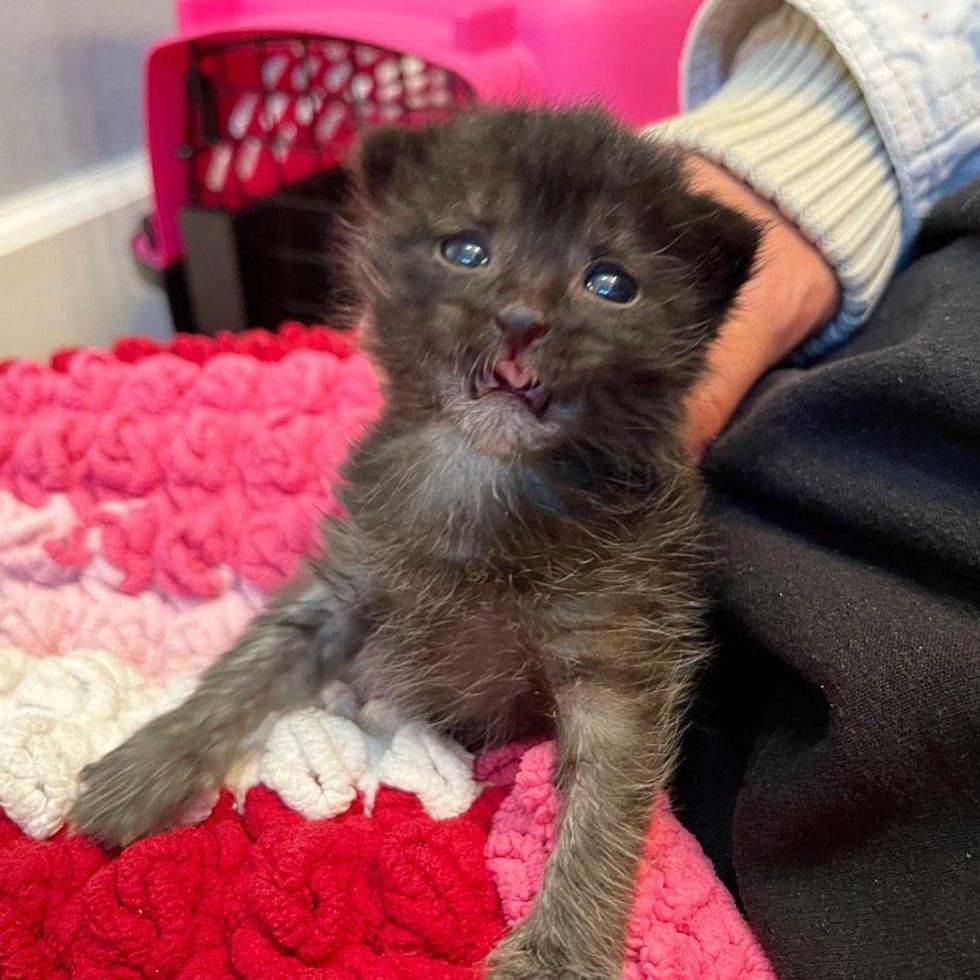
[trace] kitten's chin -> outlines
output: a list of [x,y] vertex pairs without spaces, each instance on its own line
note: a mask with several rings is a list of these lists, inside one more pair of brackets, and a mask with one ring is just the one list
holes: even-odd
[[535,413],[521,397],[501,391],[492,391],[475,398],[460,385],[449,385],[442,399],[443,412],[477,450],[492,456],[511,457],[552,448],[560,443],[577,414],[567,406],[553,400],[542,413]]

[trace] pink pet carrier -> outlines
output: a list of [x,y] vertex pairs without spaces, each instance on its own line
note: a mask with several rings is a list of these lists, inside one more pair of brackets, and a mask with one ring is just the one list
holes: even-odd
[[442,116],[469,102],[562,102],[596,98],[630,124],[653,121],[676,110],[678,58],[683,36],[699,0],[176,0],[178,33],[152,47],[146,63],[145,114],[155,207],[133,244],[141,268],[166,287],[176,327],[208,331],[322,318],[330,292],[329,224],[344,191],[338,163],[359,127],[385,122],[412,125]]

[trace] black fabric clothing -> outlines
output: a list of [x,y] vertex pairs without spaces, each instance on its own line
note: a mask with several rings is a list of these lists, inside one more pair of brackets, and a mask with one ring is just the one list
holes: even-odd
[[944,202],[922,232],[921,252],[896,280],[873,318],[847,346],[815,367],[777,370],[765,380],[705,462],[713,493],[713,518],[725,558],[717,577],[719,652],[702,685],[675,790],[677,811],[697,835],[738,897],[782,978],[875,980],[980,978],[980,183]]

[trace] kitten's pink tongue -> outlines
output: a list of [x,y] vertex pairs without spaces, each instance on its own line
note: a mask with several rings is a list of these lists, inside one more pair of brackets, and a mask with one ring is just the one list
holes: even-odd
[[494,365],[494,375],[512,389],[517,390],[532,386],[536,379],[534,375],[515,360],[511,359],[502,359]]

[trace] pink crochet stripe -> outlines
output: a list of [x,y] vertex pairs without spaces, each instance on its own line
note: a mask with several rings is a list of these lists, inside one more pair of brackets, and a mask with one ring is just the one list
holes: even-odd
[[222,571],[227,569],[247,584],[270,590],[288,578],[299,556],[314,546],[319,519],[340,509],[331,489],[348,449],[377,414],[382,400],[372,367],[347,338],[327,330],[285,331],[277,336],[262,331],[216,338],[184,337],[163,351],[144,341],[119,342],[115,354],[85,349],[62,356],[56,368],[23,361],[9,365],[0,377],[0,488],[36,509],[60,495],[69,501],[75,518],[47,536],[42,545],[52,562],[81,571],[100,557],[120,571],[116,589],[131,596],[151,589],[172,596],[214,598],[224,590]]
[[[660,801],[650,829],[628,931],[624,980],[775,980],[775,975],[752,934],[694,838],[674,818],[665,799]],[[554,766],[554,744],[548,741],[521,754],[523,747],[507,747],[479,761],[476,773],[486,779],[506,781],[517,763],[514,789],[494,816],[486,848],[488,864],[495,879],[508,926],[518,924],[528,913],[540,887],[545,861],[555,844],[555,821],[561,801],[550,780]]]
[[223,589],[213,600],[166,596],[150,590],[133,596],[118,593],[118,586],[124,573],[96,554],[80,568],[51,559],[51,542],[72,539],[76,530],[83,531],[73,545],[83,552],[94,553],[98,530],[79,528],[74,509],[65,494],[51,494],[43,507],[33,508],[6,491],[0,490],[0,647],[14,647],[38,657],[55,656],[79,649],[107,650],[156,679],[201,670],[230,645],[263,603],[264,592],[245,583],[227,567],[216,570]]
[[261,609],[263,594],[253,589],[232,587],[213,600],[169,598],[148,591],[137,596],[121,595],[96,576],[86,574],[77,580],[49,585],[3,577],[0,581],[0,647],[14,647],[38,657],[59,656],[82,648],[109,652],[158,681],[204,669],[234,642],[250,619]]

